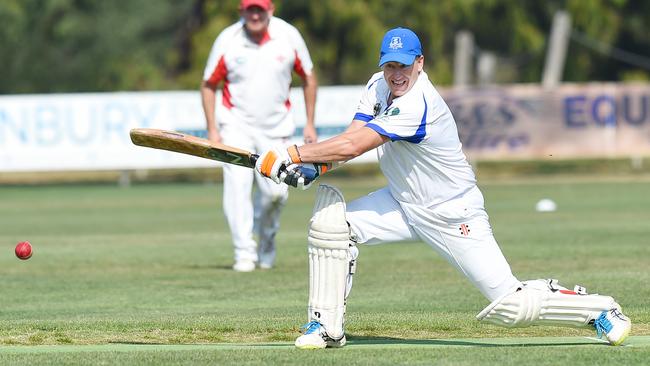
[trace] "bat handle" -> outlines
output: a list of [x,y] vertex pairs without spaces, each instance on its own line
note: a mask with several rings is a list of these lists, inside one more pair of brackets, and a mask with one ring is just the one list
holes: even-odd
[[259,155],[257,154],[251,154],[249,159],[251,164],[253,167],[255,166],[258,159],[259,159]]
[[[259,159],[259,155],[257,154],[251,154],[249,159],[252,166],[254,168],[258,159]],[[286,171],[287,166],[284,164],[282,164],[279,170],[282,171]]]

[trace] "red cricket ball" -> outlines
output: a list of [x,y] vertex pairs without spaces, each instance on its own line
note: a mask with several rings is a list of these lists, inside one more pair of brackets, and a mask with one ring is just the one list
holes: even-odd
[[32,255],[32,248],[31,244],[27,241],[23,241],[23,242],[18,243],[15,248],[15,254],[19,259],[24,260],[25,260],[29,259]]

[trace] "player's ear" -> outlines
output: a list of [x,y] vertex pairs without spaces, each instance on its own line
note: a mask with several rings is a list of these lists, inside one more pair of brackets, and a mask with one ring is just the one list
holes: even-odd
[[424,61],[424,57],[425,56],[421,55],[416,58],[417,71],[420,72],[423,70]]

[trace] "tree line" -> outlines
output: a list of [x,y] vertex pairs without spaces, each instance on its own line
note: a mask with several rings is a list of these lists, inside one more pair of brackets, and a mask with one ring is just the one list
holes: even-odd
[[[503,83],[533,83],[540,82],[552,19],[556,11],[565,10],[570,14],[573,28],[583,42],[570,41],[563,80],[572,82],[650,80],[650,70],[643,61],[650,60],[650,39],[646,25],[650,23],[650,2],[626,0],[558,0],[536,1],[501,0],[444,0],[428,1],[406,0],[275,0],[276,15],[295,25],[301,32],[310,50],[321,85],[363,84],[377,69],[378,49],[384,31],[397,26],[409,27],[418,33],[423,43],[426,70],[437,84],[445,85],[453,82],[454,40],[457,32],[464,30],[474,34],[475,52],[490,51],[497,55],[496,81]],[[137,90],[190,90],[198,87],[212,43],[221,30],[238,19],[238,0],[1,0],[0,6],[0,94]],[[624,50],[641,62],[631,63],[613,54],[611,50]]]

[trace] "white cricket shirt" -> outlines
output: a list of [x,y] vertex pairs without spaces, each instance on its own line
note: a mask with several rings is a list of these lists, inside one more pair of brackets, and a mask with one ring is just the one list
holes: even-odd
[[455,121],[447,105],[429,80],[427,74],[422,71],[412,89],[402,96],[394,99],[389,106],[387,102],[390,91],[381,71],[372,76],[362,94],[354,119],[367,122],[366,126],[391,140],[377,148],[380,167],[387,180],[392,195],[397,201],[431,207],[459,196],[476,186],[475,175],[463,152]]
[[259,45],[245,35],[244,21],[242,20],[224,29],[216,39],[212,47],[203,76],[204,81],[215,87],[223,79],[222,102],[224,108],[218,108],[217,120],[219,124],[240,123],[258,129],[270,137],[284,137],[292,135],[295,128],[290,108],[289,94],[293,70],[303,78],[312,72],[313,64],[304,41],[296,28],[279,18],[271,17],[267,33]]

